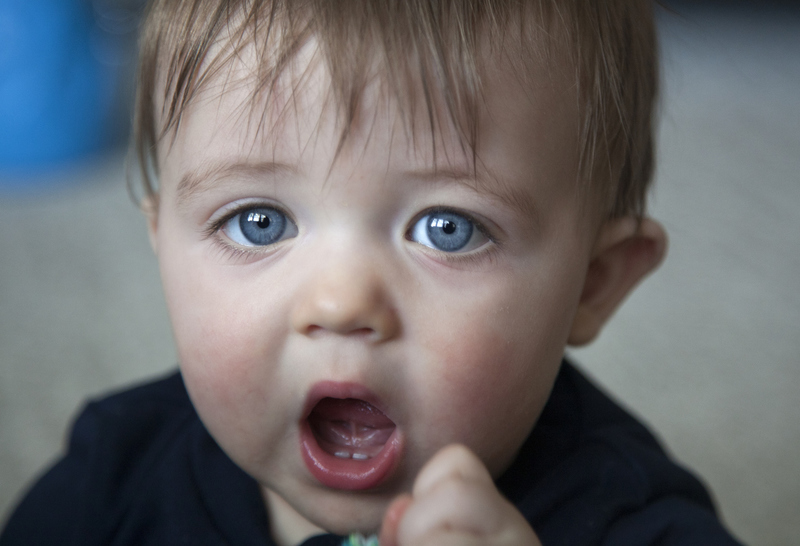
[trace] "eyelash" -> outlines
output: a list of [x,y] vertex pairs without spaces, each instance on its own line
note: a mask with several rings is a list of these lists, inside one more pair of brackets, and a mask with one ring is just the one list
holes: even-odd
[[446,252],[431,247],[425,246],[428,251],[444,256],[448,261],[456,263],[473,263],[483,258],[485,253],[489,251],[492,246],[497,247],[501,246],[499,241],[483,223],[470,213],[457,208],[440,206],[427,209],[415,216],[406,232],[406,239],[411,240],[409,236],[415,225],[424,217],[442,213],[454,213],[466,219],[473,224],[473,227],[481,233],[493,245],[484,245],[490,248],[481,247],[471,252]]
[[220,233],[227,223],[238,215],[252,209],[262,207],[275,209],[280,211],[293,221],[292,216],[284,209],[270,202],[251,201],[237,206],[203,229],[204,238],[213,240],[216,244],[221,252],[225,253],[227,258],[234,260],[244,259],[255,256],[267,254],[273,250],[274,245],[263,247],[256,246],[250,247],[239,246],[223,238]]
[[[494,258],[495,254],[492,250],[502,246],[500,241],[485,227],[483,223],[467,212],[456,208],[439,206],[427,209],[415,216],[406,231],[405,238],[410,241],[409,234],[418,221],[427,216],[439,213],[455,213],[470,221],[476,229],[488,239],[491,245],[485,245],[472,252],[461,253],[457,252],[446,252],[422,245],[427,252],[436,254],[438,258],[453,265],[462,266],[480,263]],[[268,207],[277,209],[294,221],[286,210],[270,202],[253,201],[241,204],[215,220],[203,230],[204,238],[214,240],[220,251],[224,252],[227,258],[234,260],[241,260],[259,255],[267,254],[273,249],[273,245],[265,247],[244,247],[236,245],[226,240],[219,234],[229,221],[243,212],[260,207]]]
[[469,253],[447,253],[433,249],[431,251],[442,257],[441,260],[450,266],[457,268],[475,266],[480,265],[485,266],[494,262],[497,256],[490,244],[485,247]]

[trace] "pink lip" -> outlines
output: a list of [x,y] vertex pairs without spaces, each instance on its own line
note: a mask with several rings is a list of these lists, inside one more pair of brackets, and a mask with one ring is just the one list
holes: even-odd
[[308,417],[318,402],[327,397],[341,399],[353,398],[363,400],[385,413],[385,408],[377,396],[365,387],[357,384],[326,381],[315,384],[308,394],[300,426],[300,446],[303,459],[310,473],[321,483],[330,488],[346,490],[362,490],[376,487],[385,481],[397,466],[402,450],[402,436],[396,427],[381,451],[373,458],[366,460],[340,459],[326,452],[319,445],[308,422]]

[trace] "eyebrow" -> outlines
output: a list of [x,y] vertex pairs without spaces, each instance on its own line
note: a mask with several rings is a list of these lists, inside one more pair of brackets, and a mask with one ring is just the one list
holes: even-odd
[[[254,163],[242,162],[226,163],[213,163],[202,165],[185,173],[178,183],[176,200],[179,207],[196,196],[212,189],[219,180],[232,177],[260,178],[266,176],[285,176],[298,174],[297,168],[291,165],[278,162],[265,161]],[[466,170],[436,168],[431,170],[405,171],[402,176],[425,182],[433,183],[452,182],[466,187],[473,191],[491,196],[507,206],[528,218],[537,218],[535,202],[529,194],[506,183],[494,176],[478,176]]]
[[452,182],[466,187],[475,192],[488,195],[498,200],[506,206],[527,217],[534,219],[538,217],[536,204],[531,195],[517,188],[513,187],[496,176],[489,173],[483,176],[477,175],[471,171],[455,169],[433,169],[435,170],[409,171],[404,175],[426,182]]
[[242,162],[226,163],[207,163],[185,173],[178,182],[176,202],[180,205],[188,201],[193,197],[212,189],[217,181],[231,177],[248,177],[253,178],[271,175],[290,175],[297,174],[297,168],[284,163],[267,161],[254,163]]

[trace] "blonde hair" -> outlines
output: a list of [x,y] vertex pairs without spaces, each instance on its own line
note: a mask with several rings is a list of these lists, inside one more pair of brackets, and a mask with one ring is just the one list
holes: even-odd
[[[145,197],[155,198],[158,172],[157,145],[167,134],[177,132],[187,107],[203,86],[246,47],[255,45],[259,58],[255,99],[273,92],[277,81],[305,43],[314,37],[331,77],[332,92],[343,121],[340,145],[345,141],[375,60],[395,97],[406,101],[413,80],[421,83],[431,131],[437,128],[435,101],[441,100],[447,114],[458,129],[464,145],[474,150],[477,134],[477,104],[480,94],[482,51],[512,36],[517,37],[519,60],[540,57],[550,44],[569,44],[579,98],[581,178],[599,198],[605,216],[643,215],[653,170],[653,113],[658,84],[658,59],[651,1],[645,0],[315,0],[151,0],[142,30],[132,146],[142,174]],[[224,34],[228,47],[214,47]]]

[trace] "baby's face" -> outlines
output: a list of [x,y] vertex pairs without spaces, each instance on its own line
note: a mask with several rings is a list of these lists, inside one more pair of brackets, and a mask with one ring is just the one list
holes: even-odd
[[[542,70],[525,91],[509,69],[498,67],[487,77],[486,102],[480,117],[477,173],[472,173],[472,153],[464,153],[448,127],[436,134],[436,163],[426,116],[416,121],[416,140],[405,131],[394,104],[371,87],[346,144],[334,162],[340,132],[324,102],[328,86],[325,71],[317,67],[292,101],[277,94],[259,133],[260,111],[248,109],[249,85],[211,85],[188,112],[173,146],[161,150],[161,194],[153,235],[184,378],[195,407],[213,437],[236,463],[310,522],[337,532],[376,529],[389,499],[410,487],[419,469],[440,448],[455,441],[470,447],[497,477],[510,463],[538,417],[552,387],[583,285],[594,233],[583,217],[577,187],[577,101],[567,78]],[[284,119],[273,128],[273,112],[284,112]]]

